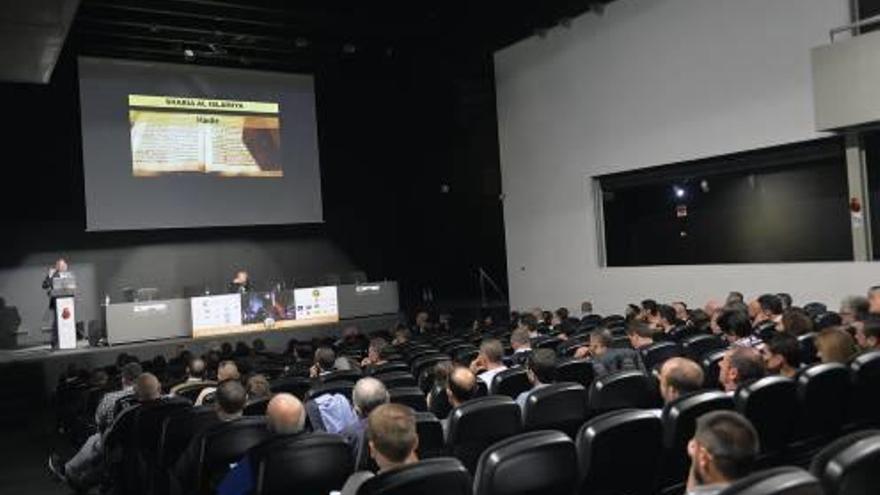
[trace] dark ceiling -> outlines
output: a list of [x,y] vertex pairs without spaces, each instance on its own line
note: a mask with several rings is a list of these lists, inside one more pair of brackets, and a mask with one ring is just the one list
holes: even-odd
[[611,0],[467,0],[417,1],[407,0],[365,1],[319,0],[294,1],[276,0],[82,0],[71,34],[80,54],[152,60],[183,61],[187,55],[200,63],[222,65],[264,67],[293,70],[307,67],[329,56],[392,57],[399,51],[448,50],[451,54],[466,51],[489,52],[589,11],[600,11]]

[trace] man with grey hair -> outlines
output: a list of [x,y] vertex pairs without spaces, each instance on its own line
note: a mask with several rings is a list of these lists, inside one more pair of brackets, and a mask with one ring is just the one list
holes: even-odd
[[511,333],[510,342],[513,353],[509,360],[515,365],[520,366],[524,366],[528,360],[529,356],[532,354],[531,341],[528,330],[521,328],[517,328]]
[[353,408],[359,420],[348,426],[340,432],[350,447],[357,469],[368,468],[359,464],[368,460],[366,449],[365,434],[367,422],[370,413],[379,406],[390,402],[390,396],[384,384],[376,378],[366,377],[357,381],[352,392],[352,400]]
[[867,298],[855,295],[844,298],[841,303],[839,314],[844,325],[850,325],[854,323],[863,321],[869,313],[870,304]]
[[507,369],[503,362],[503,357],[504,351],[502,343],[497,339],[486,339],[481,344],[478,356],[471,362],[470,369],[478,378],[485,383],[487,387],[491,387],[492,379],[499,373]]
[[[266,412],[267,427],[273,436],[283,436],[298,435],[302,433],[305,426],[306,414],[304,406],[299,399],[288,393],[277,393],[269,402]],[[251,458],[250,452],[259,449],[259,445],[250,450],[226,475],[218,487],[216,492],[226,495],[245,495],[254,492],[256,476],[255,469],[255,463]]]

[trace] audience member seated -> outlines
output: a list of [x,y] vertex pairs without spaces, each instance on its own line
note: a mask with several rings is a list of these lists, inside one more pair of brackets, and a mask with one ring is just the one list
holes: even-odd
[[863,351],[880,350],[880,319],[872,318],[865,321],[860,325],[856,326],[855,339],[859,349]]
[[481,344],[478,356],[470,363],[470,370],[477,375],[479,379],[485,383],[487,387],[490,387],[493,379],[498,373],[507,369],[503,362],[504,349],[502,343],[496,339],[486,339]]
[[[233,422],[241,418],[247,399],[247,394],[245,388],[239,381],[230,379],[219,383],[216,389],[214,406],[218,419],[223,423]],[[194,489],[198,467],[201,443],[206,431],[202,431],[194,435],[187,448],[179,458],[173,469],[173,475],[182,491],[189,494]]]
[[654,343],[654,331],[646,324],[639,322],[631,322],[626,329],[626,334],[632,347],[637,351]]
[[641,312],[639,318],[639,320],[648,324],[656,329],[659,316],[658,311],[658,304],[655,300],[649,299],[641,301]]
[[642,364],[637,352],[631,349],[610,348],[613,339],[610,330],[603,328],[597,328],[590,333],[589,347],[580,347],[575,353],[576,358],[592,357],[595,370],[598,377],[618,371],[630,369],[642,369]]
[[691,463],[687,484],[686,495],[716,495],[733,482],[748,475],[752,469],[759,450],[759,439],[756,431],[748,419],[733,411],[712,411],[698,418],[695,433],[687,448]]
[[812,319],[803,309],[797,308],[790,308],[783,313],[780,330],[796,337],[810,333],[814,331],[814,323]]
[[867,297],[869,302],[869,313],[872,315],[880,315],[880,286],[872,286],[868,291]]
[[532,351],[531,346],[531,341],[528,330],[521,328],[517,328],[511,333],[510,342],[513,352],[511,359],[512,363],[517,366],[521,366],[525,365]]
[[[226,360],[219,363],[217,371],[217,382],[219,383],[228,380],[240,380],[240,374],[237,366],[235,362],[231,360]],[[196,406],[202,405],[208,395],[215,395],[216,387],[207,387],[202,389],[195,402]]]
[[[385,404],[376,408],[369,416],[367,421],[366,430],[370,455],[378,467],[380,473],[418,462],[417,451],[419,440],[416,431],[415,415],[410,408],[397,404]],[[359,471],[350,476],[341,491],[341,495],[356,495],[360,486],[376,475],[368,471]]]
[[523,410],[529,393],[550,384],[554,382],[556,362],[556,355],[554,351],[550,349],[538,349],[531,353],[527,361],[527,376],[532,388],[519,394],[516,398],[517,403]]
[[870,312],[870,304],[867,298],[860,296],[848,296],[842,300],[838,314],[839,314],[842,320],[842,324],[846,325],[850,325],[858,321],[864,321]]
[[752,319],[752,326],[757,327],[763,323],[768,321],[778,325],[781,321],[783,312],[783,303],[777,295],[771,294],[763,294],[756,299],[750,302],[748,306],[749,315]]
[[430,331],[429,313],[424,310],[419,310],[416,314],[414,320],[414,324],[411,330],[412,334],[416,336],[421,336],[426,334]]
[[169,393],[173,395],[179,390],[188,384],[205,382],[207,369],[205,361],[200,358],[193,358],[188,363],[186,369],[187,376],[185,381],[176,385],[170,389]]
[[[473,372],[468,368],[458,366],[453,369],[448,378],[446,392],[450,408],[453,409],[474,398],[478,389],[477,384],[477,378]],[[445,434],[448,428],[448,418],[442,418],[441,423]]]
[[668,334],[678,325],[679,321],[676,316],[676,309],[669,305],[659,305],[657,309],[656,328],[660,330],[664,334]]
[[760,347],[760,351],[763,358],[767,374],[780,375],[790,378],[795,378],[799,370],[801,363],[801,352],[800,345],[796,337],[786,332],[775,335],[767,344]]
[[725,352],[724,356],[719,364],[719,381],[725,390],[730,392],[734,391],[740,386],[761,378],[765,375],[764,362],[759,352],[755,349],[751,347],[735,346]]
[[822,330],[815,338],[815,343],[817,351],[817,355],[822,363],[836,362],[843,364],[847,364],[852,357],[856,354],[856,348],[855,341],[849,333],[841,327],[834,327]]
[[247,390],[247,401],[249,402],[264,399],[269,399],[272,395],[271,388],[269,383],[265,376],[261,374],[256,374],[248,378],[246,390]]
[[315,383],[318,383],[317,379],[334,371],[336,362],[336,355],[332,348],[328,347],[318,347],[315,352],[313,365],[310,369],[310,377],[317,380]]
[[753,334],[752,325],[749,319],[749,315],[737,309],[727,308],[721,312],[716,321],[716,323],[722,333],[723,337],[730,343],[737,346],[753,347],[761,343],[760,338]]
[[523,329],[527,331],[530,339],[536,338],[540,335],[538,329],[539,325],[539,321],[537,317],[531,314],[524,314],[520,317],[517,329]]
[[445,418],[451,408],[447,396],[447,388],[449,377],[454,368],[452,361],[441,361],[434,366],[433,381],[433,385],[426,395],[426,404],[429,411],[433,412],[439,418]]
[[122,399],[130,397],[135,393],[135,383],[143,371],[139,363],[128,363],[123,366],[121,372],[121,389],[116,391],[108,392],[102,398],[95,412],[95,421],[97,432],[88,437],[75,455],[65,463],[58,454],[52,454],[49,459],[49,469],[56,479],[66,482],[75,490],[86,489],[97,484],[103,471],[103,435],[113,423],[117,404]]
[[696,392],[702,389],[704,384],[704,374],[702,368],[695,362],[689,359],[680,357],[674,357],[665,361],[660,369],[659,380],[659,386],[660,394],[665,404],[667,404],[682,396]]
[[[271,399],[267,407],[266,416],[266,425],[272,437],[281,436],[299,435],[304,431],[306,416],[303,405],[295,396],[285,393],[279,393]],[[245,495],[253,493],[255,486],[256,474],[254,470],[255,464],[252,460],[250,455],[245,455],[226,475],[216,490],[219,495]]]
[[685,323],[690,321],[690,317],[687,306],[684,302],[678,301],[670,303],[670,305],[675,311],[675,318],[681,323]]
[[[361,379],[356,383],[352,393],[352,404],[358,421],[343,429],[340,433],[348,443],[356,463],[366,458],[363,451],[365,447],[364,436],[367,420],[371,412],[381,405],[389,402],[389,394],[384,384],[376,378],[369,377]],[[362,468],[365,466],[357,466]]]
[[378,337],[370,340],[367,355],[361,362],[360,365],[364,371],[365,374],[372,374],[377,366],[384,364],[388,361],[385,357],[387,351],[385,349],[389,347],[387,341],[382,338]]

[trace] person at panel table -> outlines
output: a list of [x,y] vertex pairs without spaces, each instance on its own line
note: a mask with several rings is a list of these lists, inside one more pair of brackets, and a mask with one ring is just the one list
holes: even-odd
[[240,270],[235,273],[235,276],[228,286],[229,293],[245,293],[252,290],[252,286],[250,281],[248,272],[244,270]]

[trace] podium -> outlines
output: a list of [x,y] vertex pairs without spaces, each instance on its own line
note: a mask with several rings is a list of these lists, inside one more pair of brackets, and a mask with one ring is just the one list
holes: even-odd
[[54,309],[54,325],[53,347],[57,349],[75,349],[77,340],[76,333],[75,301],[76,283],[75,278],[69,271],[63,274],[52,278],[49,293]]

